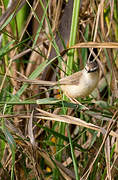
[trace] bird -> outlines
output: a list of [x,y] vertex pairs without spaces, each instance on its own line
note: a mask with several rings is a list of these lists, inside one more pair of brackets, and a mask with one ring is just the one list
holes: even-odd
[[72,74],[73,75],[67,76],[63,78],[58,81],[54,81],[36,80],[29,80],[25,79],[24,82],[46,86],[59,86],[60,88],[67,97],[73,102],[79,102],[75,99],[79,97],[81,98],[85,98],[85,97],[90,95],[95,88],[96,88],[99,81],[99,65],[97,61],[95,60],[88,60],[84,68],[81,70]]
[[87,62],[85,68],[78,72],[74,73],[71,75],[66,77],[59,80],[60,86],[65,95],[72,98],[76,98],[80,97],[83,98],[91,94],[92,92],[96,87],[98,83],[99,79],[99,66],[97,62],[98,61],[89,61],[91,62]]

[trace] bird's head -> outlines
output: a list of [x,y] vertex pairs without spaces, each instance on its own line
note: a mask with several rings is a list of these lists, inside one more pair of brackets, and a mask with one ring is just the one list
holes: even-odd
[[93,72],[95,72],[99,70],[99,66],[96,60],[92,61],[90,61],[86,63],[85,69],[88,73]]

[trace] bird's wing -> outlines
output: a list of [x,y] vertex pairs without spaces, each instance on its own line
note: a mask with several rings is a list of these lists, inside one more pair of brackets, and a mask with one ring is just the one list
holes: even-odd
[[77,72],[69,76],[63,78],[59,80],[60,85],[78,85],[80,78],[82,74],[82,71],[78,71],[80,72]]

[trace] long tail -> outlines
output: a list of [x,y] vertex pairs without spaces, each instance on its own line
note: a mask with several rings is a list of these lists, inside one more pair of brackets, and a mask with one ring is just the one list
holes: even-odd
[[54,86],[58,85],[58,82],[52,81],[36,80],[32,80],[24,79],[17,79],[17,81],[21,82],[25,82],[29,84],[34,84],[46,86]]

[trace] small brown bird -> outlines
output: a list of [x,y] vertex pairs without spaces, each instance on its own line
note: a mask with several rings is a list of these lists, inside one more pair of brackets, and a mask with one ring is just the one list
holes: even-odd
[[70,99],[76,101],[74,102],[78,102],[74,99],[80,97],[85,97],[91,94],[92,92],[96,87],[98,83],[99,79],[99,66],[96,60],[92,61],[88,61],[84,69],[69,76],[65,77],[61,79],[57,82],[50,81],[36,80],[24,80],[24,81],[29,83],[41,85],[46,86],[60,86],[61,89],[66,96]]
[[90,61],[89,63],[88,61],[84,69],[71,75],[66,77],[59,80],[60,86],[63,92],[69,97],[74,98],[81,97],[85,97],[92,93],[92,92],[96,87],[98,83],[99,79],[99,67],[97,61]]

